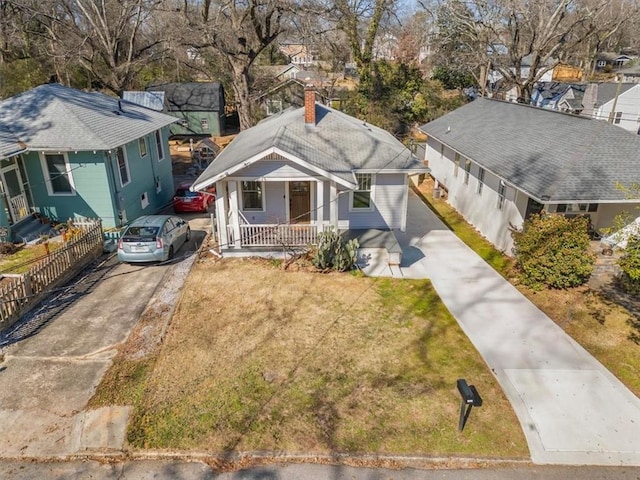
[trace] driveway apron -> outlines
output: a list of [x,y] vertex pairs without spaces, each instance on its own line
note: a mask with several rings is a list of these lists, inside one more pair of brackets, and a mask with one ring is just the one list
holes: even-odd
[[407,230],[396,235],[403,249],[402,265],[393,272],[372,256],[365,272],[378,276],[401,276],[405,278],[429,278],[440,297],[492,370],[515,410],[527,439],[533,462],[540,464],[609,465],[640,465],[640,400],[614,376],[541,311],[453,234],[414,193],[410,191]]

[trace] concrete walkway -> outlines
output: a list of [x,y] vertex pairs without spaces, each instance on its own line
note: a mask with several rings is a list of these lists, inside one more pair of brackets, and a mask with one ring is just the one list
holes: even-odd
[[365,273],[374,276],[394,276],[408,278],[429,278],[443,301],[492,370],[516,412],[528,442],[532,460],[539,464],[593,465],[640,465],[640,400],[586,351],[453,234],[414,193],[410,191],[407,231],[397,235],[404,252],[402,265],[393,271],[386,265],[386,258],[378,249],[361,252],[366,258]]

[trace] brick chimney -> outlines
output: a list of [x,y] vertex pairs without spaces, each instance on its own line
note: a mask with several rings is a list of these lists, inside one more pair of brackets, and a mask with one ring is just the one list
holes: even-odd
[[311,85],[307,84],[305,87],[304,94],[305,120],[305,126],[315,126],[316,122],[315,109],[315,88]]

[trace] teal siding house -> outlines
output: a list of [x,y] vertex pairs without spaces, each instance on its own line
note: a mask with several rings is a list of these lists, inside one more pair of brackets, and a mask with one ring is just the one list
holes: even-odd
[[158,85],[147,88],[147,92],[152,92],[164,100],[164,111],[168,114],[179,120],[170,127],[171,136],[183,137],[192,136],[221,136],[225,134],[225,109],[224,90],[221,84],[216,82],[186,82],[184,83],[170,83]]
[[0,102],[0,239],[20,240],[21,226],[37,217],[63,222],[72,217],[101,218],[105,227],[118,227],[143,214],[153,214],[170,204],[174,191],[171,161],[168,145],[169,127],[176,119],[163,113],[96,92],[86,92],[55,84],[46,84]]

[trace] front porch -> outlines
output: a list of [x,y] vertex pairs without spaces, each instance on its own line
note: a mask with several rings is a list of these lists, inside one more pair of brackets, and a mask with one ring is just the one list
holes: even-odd
[[221,251],[228,252],[244,249],[271,249],[278,250],[289,247],[305,247],[315,244],[319,233],[330,227],[338,228],[338,188],[335,182],[324,178],[304,176],[293,179],[273,179],[263,177],[259,180],[248,180],[241,178],[232,179],[216,182],[216,190],[219,194],[215,204],[218,243]]

